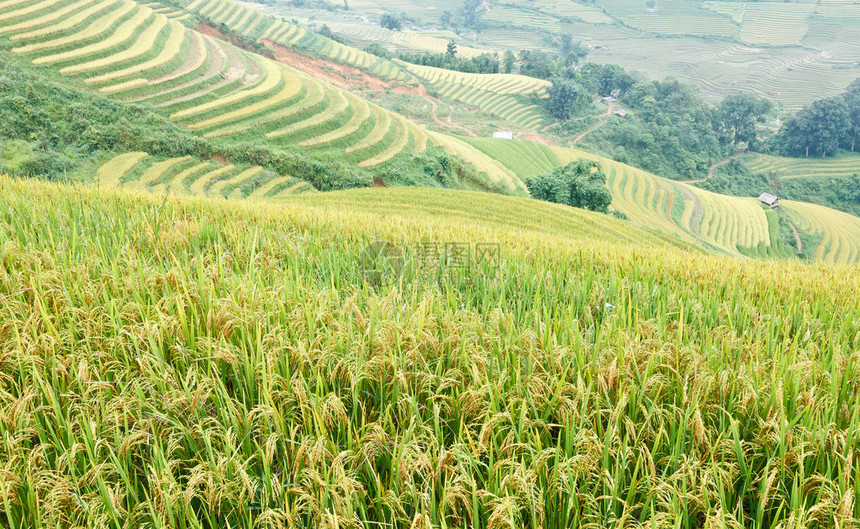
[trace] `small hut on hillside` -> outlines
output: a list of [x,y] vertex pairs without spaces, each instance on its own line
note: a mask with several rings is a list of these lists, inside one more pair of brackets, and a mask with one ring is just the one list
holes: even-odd
[[779,198],[772,194],[765,192],[759,196],[759,201],[773,209],[779,208]]

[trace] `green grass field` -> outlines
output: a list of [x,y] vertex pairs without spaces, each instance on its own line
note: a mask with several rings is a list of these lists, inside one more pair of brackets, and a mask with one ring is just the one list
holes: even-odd
[[[561,528],[589,526],[694,527],[850,527],[860,519],[860,404],[857,393],[860,280],[855,268],[719,257],[610,217],[551,204],[490,194],[419,189],[374,189],[287,197],[276,202],[222,201],[0,178],[0,437],[0,499],[5,527],[389,527]],[[498,245],[498,259],[472,259],[440,268],[413,252],[376,261],[366,249],[379,239],[402,249],[454,243]],[[192,159],[179,172],[205,171]]]

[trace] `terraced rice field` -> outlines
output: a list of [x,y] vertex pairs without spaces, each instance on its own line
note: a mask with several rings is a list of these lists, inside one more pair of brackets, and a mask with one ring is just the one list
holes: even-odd
[[742,160],[745,166],[753,173],[781,179],[804,178],[837,178],[853,176],[860,173],[860,155],[847,156],[836,158],[823,159],[817,158],[788,158],[757,154],[746,155]]
[[797,221],[798,227],[807,232],[814,233],[820,236],[821,240],[815,251],[815,258],[825,262],[844,264],[855,264],[860,262],[860,219],[852,215],[814,204],[789,201],[781,201],[781,207],[787,209]]
[[183,0],[187,11],[198,14],[209,22],[225,25],[244,37],[261,42],[265,40],[287,47],[294,46],[329,60],[359,68],[384,79],[407,83],[410,78],[405,72],[388,61],[306,30],[299,26],[231,0]]
[[311,185],[299,179],[277,176],[259,167],[237,167],[232,165],[224,166],[211,162],[197,160],[190,157],[159,159],[143,153],[128,153],[117,156],[100,167],[97,173],[97,181],[100,186],[108,188],[119,187],[161,195],[166,194],[228,198],[274,199],[298,193],[315,191]]
[[815,8],[815,4],[809,3],[759,2],[749,2],[746,6],[740,37],[742,41],[754,44],[779,45],[786,45],[799,43],[806,35],[809,28],[806,19],[811,15]]
[[513,26],[521,26],[546,31],[557,32],[561,31],[561,23],[557,18],[542,13],[520,8],[505,6],[495,6],[483,16],[483,19],[490,23],[495,22]]
[[[662,178],[638,169],[582,151],[560,147],[550,147],[533,142],[489,139],[467,139],[469,143],[510,169],[524,180],[539,174],[551,172],[556,167],[580,159],[592,159],[600,163],[607,176],[607,185],[613,197],[611,208],[623,213],[635,224],[652,227],[678,236],[685,240],[698,243],[734,255],[740,255],[750,249],[760,249],[765,252],[780,241],[773,240],[767,213],[755,199],[725,196]],[[860,240],[860,230],[853,235]]]
[[[400,46],[426,52],[435,53],[445,53],[450,40],[454,35],[448,38],[432,36],[412,31],[411,30],[393,32],[393,43]],[[461,44],[457,44],[457,55],[468,58],[475,57],[489,52],[487,50],[473,47]]]
[[655,9],[647,9],[643,2],[632,3],[627,0],[601,0],[598,4],[603,9],[612,17],[621,21],[626,25],[647,32],[668,35],[708,35],[728,37],[736,37],[739,30],[738,26],[729,19],[705,8],[697,2],[658,0]]
[[461,102],[512,122],[524,128],[535,130],[544,124],[544,120],[536,105],[524,102],[522,98],[535,94],[543,97],[550,82],[518,75],[502,74],[470,74],[431,67],[399,63],[421,79],[427,87],[431,89],[441,97]]
[[[365,169],[383,165],[403,153],[424,153],[430,138],[424,129],[363,99],[280,64],[189,29],[146,6],[126,0],[63,0],[64,23],[55,24],[56,0],[43,0],[27,4],[27,9],[10,11],[0,23],[0,29],[14,44],[12,51],[67,75],[74,76],[114,97],[161,106],[175,122],[209,137],[233,137],[245,140],[250,133],[261,140],[286,145],[299,144],[311,152],[334,153]],[[478,161],[492,182],[502,182],[509,191],[524,195],[522,183],[503,169],[487,161],[482,154],[445,135],[433,135],[433,145]],[[220,4],[199,2],[201,11],[251,26],[253,20],[263,21],[262,15],[250,14],[232,1],[224,0]],[[297,27],[285,24],[271,33],[291,31]]]
[[725,1],[715,0],[708,0],[703,2],[702,1],[702,6],[715,12],[716,13],[728,16],[735,23],[740,24],[743,22],[746,6],[746,2]]
[[614,21],[597,7],[592,5],[587,5],[583,3],[570,1],[566,2],[558,2],[554,0],[529,0],[525,2],[517,2],[518,5],[527,5],[538,9],[545,13],[563,17],[571,17],[579,19],[586,23],[593,24],[610,24]]

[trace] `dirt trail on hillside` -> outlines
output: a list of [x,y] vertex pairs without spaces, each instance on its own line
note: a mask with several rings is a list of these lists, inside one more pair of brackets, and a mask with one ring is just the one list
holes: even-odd
[[701,236],[699,232],[700,228],[700,224],[703,217],[704,209],[700,199],[693,193],[684,186],[676,186],[681,192],[685,200],[693,201],[694,205],[694,211],[690,223],[690,229],[692,233],[698,236]]
[[596,125],[577,136],[572,143],[572,147],[577,144],[588,135],[604,126],[608,122],[613,111],[617,110],[619,108],[611,103],[608,103],[607,111],[603,114],[600,115],[601,121]]
[[416,95],[420,96],[430,105],[431,115],[435,122],[441,126],[446,127],[454,127],[462,130],[472,137],[478,137],[475,133],[469,129],[452,121],[454,107],[451,105],[451,111],[447,119],[447,123],[443,122],[438,115],[438,102],[432,97],[429,94],[421,81],[412,74],[407,72],[416,84]]
[[386,82],[356,67],[322,59],[309,57],[267,39],[261,39],[262,43],[273,50],[275,59],[279,62],[302,72],[346,90],[362,92],[379,92],[392,91],[400,93],[409,93],[408,87],[395,86],[393,81]]
[[682,181],[685,183],[692,184],[705,182],[713,177],[713,174],[716,169],[731,162],[746,153],[746,151],[742,151],[710,167],[708,174],[705,178],[692,180]]
[[797,246],[797,250],[799,254],[803,254],[803,246],[801,237],[799,232],[793,223],[789,222],[788,223],[794,233],[796,240]]

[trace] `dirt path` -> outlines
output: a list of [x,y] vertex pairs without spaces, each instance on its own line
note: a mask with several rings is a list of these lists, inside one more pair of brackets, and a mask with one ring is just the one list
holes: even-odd
[[447,119],[447,123],[438,117],[438,102],[428,94],[422,82],[409,72],[410,77],[417,83],[417,89],[416,94],[429,103],[431,110],[431,115],[435,122],[443,127],[453,127],[462,130],[470,136],[473,137],[478,137],[475,133],[469,129],[463,126],[453,122],[452,115],[453,117],[454,106],[450,107],[451,111]]
[[689,190],[682,186],[676,186],[681,192],[685,200],[693,201],[694,205],[694,211],[690,221],[690,229],[692,233],[698,236],[701,236],[699,232],[701,220],[703,216],[704,208],[699,198]]
[[713,174],[716,169],[727,164],[743,155],[747,151],[741,151],[725,160],[713,165],[709,170],[708,174],[705,178],[701,179],[682,181],[685,183],[692,184],[705,182],[713,177]]
[[572,147],[577,144],[588,135],[602,127],[608,122],[612,113],[619,108],[611,103],[608,103],[607,111],[599,116],[601,119],[599,123],[577,136],[572,143]]
[[803,246],[801,237],[799,232],[796,228],[793,223],[789,222],[788,223],[794,233],[796,240],[798,253],[801,254],[803,253]]

